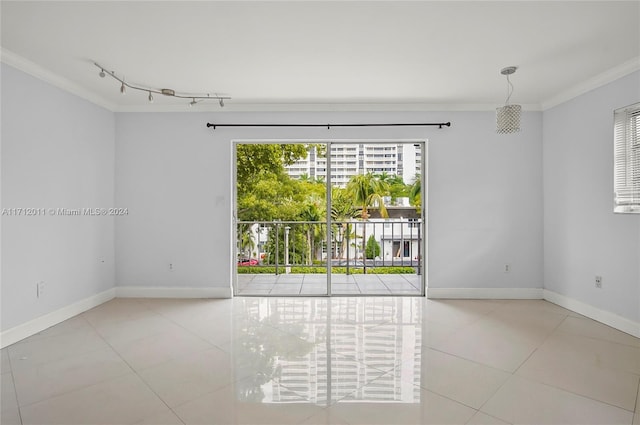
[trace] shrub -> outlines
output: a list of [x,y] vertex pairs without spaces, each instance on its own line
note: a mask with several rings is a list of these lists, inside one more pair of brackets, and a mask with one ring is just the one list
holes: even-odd
[[[415,268],[406,266],[394,266],[390,267],[367,267],[367,274],[416,274]],[[275,274],[276,270],[275,266],[242,266],[237,268],[237,274]],[[291,266],[291,274],[326,274],[326,267],[316,266]],[[347,268],[343,266],[335,266],[331,268],[333,274],[346,274]],[[365,269],[361,266],[357,267],[353,266],[349,268],[349,274],[363,274]],[[278,274],[284,274],[286,270],[286,266],[278,266]]]
[[367,241],[365,249],[365,255],[367,259],[373,259],[379,256],[381,251],[380,245],[378,243],[373,235],[370,235],[370,236]]

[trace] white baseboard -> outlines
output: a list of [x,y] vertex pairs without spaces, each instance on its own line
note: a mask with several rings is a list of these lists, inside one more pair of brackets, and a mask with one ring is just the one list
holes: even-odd
[[232,298],[231,288],[200,288],[130,287],[115,287],[34,319],[0,333],[0,348],[3,348],[35,334],[115,298]]
[[42,331],[48,328],[104,303],[114,298],[116,293],[115,288],[111,289],[89,297],[19,325],[4,331],[0,333],[0,349],[5,347]]
[[543,292],[542,288],[427,288],[427,297],[431,299],[543,299]]
[[115,289],[116,293],[116,297],[121,298],[232,298],[232,291],[230,287],[189,287],[185,288],[181,287],[154,287],[132,286],[117,286]]
[[546,289],[543,291],[545,300],[563,307],[626,333],[630,334],[636,337],[640,338],[640,323],[631,320],[593,306]]

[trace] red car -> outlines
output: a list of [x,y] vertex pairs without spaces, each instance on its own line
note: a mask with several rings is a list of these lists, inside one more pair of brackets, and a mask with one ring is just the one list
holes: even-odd
[[258,265],[258,260],[254,259],[240,259],[237,263],[238,266],[253,266]]

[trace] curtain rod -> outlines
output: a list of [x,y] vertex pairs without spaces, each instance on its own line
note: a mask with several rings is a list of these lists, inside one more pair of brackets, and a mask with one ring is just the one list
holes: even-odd
[[443,126],[450,127],[452,122],[441,123],[367,123],[345,124],[268,124],[223,124],[207,123],[207,127],[213,127],[214,131],[218,127],[325,127],[329,129],[332,127],[383,127],[406,126],[438,126],[441,130]]

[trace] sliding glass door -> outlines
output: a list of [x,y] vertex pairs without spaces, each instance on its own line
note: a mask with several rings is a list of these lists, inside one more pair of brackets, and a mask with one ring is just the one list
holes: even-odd
[[423,295],[426,258],[424,206],[425,142],[333,141],[294,143],[286,141],[275,143],[235,143],[235,260],[234,294],[239,295],[307,296],[319,295]]

